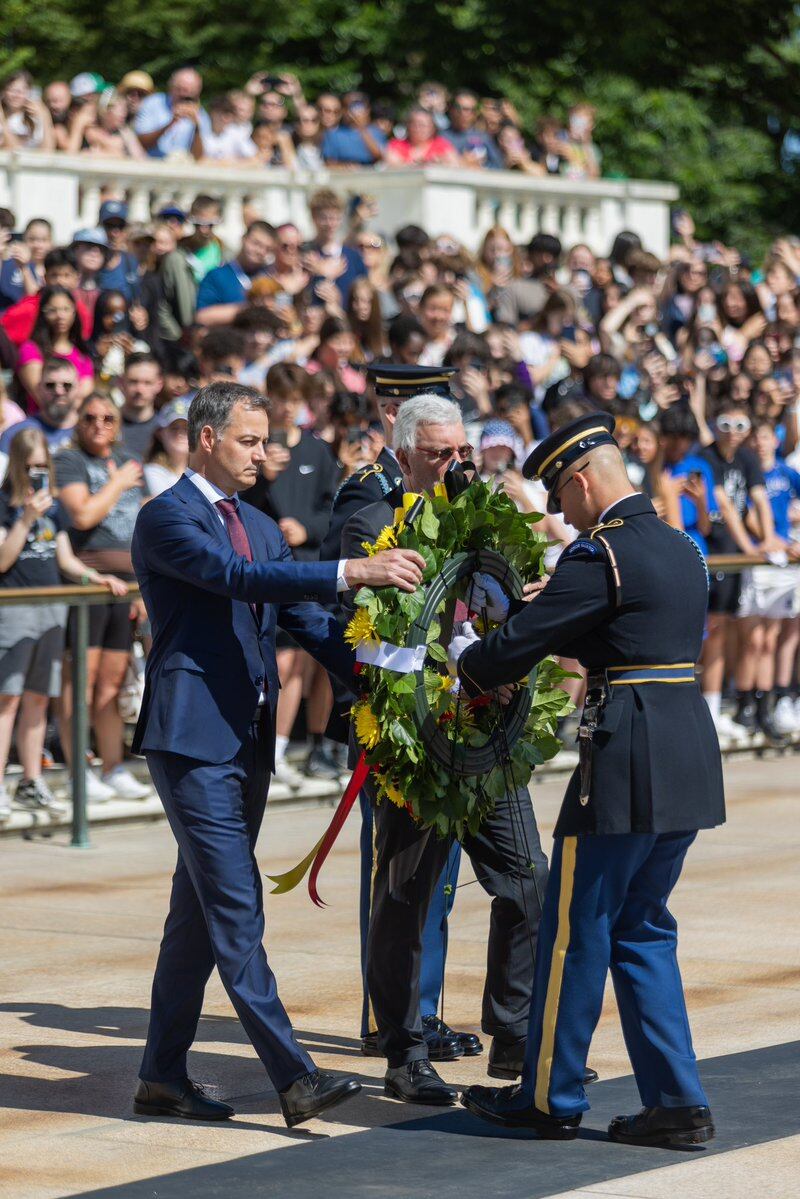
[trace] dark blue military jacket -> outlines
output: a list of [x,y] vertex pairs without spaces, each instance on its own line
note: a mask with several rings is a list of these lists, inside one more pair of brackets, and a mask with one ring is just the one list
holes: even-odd
[[360,468],[340,486],[333,500],[329,529],[321,547],[320,560],[340,560],[341,539],[344,526],[349,517],[367,505],[384,500],[399,487],[402,491],[402,476],[397,459],[384,447],[374,464]]
[[[709,587],[704,560],[690,538],[659,520],[647,496],[635,495],[620,501],[606,514],[604,525],[579,538],[563,552],[545,590],[530,603],[514,606],[507,622],[461,655],[457,671],[470,694],[522,679],[545,655],[556,654],[578,659],[590,672],[616,667],[696,663],[701,651]],[[696,683],[648,683],[611,686],[594,735],[589,803],[581,806],[579,770],[570,780],[555,831],[557,835],[687,831],[718,825],[726,819],[719,745],[709,710]]]

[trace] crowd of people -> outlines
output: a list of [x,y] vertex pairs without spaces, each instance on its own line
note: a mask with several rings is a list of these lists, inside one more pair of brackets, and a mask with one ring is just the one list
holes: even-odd
[[448,166],[475,169],[508,169],[538,176],[565,174],[572,178],[596,178],[600,172],[600,154],[593,141],[594,108],[585,102],[575,105],[560,117],[543,114],[532,131],[524,131],[518,111],[507,98],[479,97],[468,89],[449,90],[434,80],[421,86],[412,105],[404,110],[356,90],[340,95],[326,90],[310,102],[295,74],[258,71],[242,87],[205,99],[202,74],[191,67],[175,70],[161,92],[146,70],[131,70],[115,85],[96,73],[83,71],[70,80],[55,80],[40,89],[26,70],[15,71],[0,84],[0,149],[31,149],[114,158],[187,160],[220,166],[275,167],[315,171],[323,168]]
[[[120,697],[128,684],[134,635],[147,644],[146,615],[139,604],[117,603],[133,582],[129,545],[139,507],[179,478],[188,463],[187,414],[192,395],[205,383],[234,379],[267,392],[273,408],[265,471],[247,498],[277,521],[292,552],[301,559],[320,555],[336,490],[349,475],[375,460],[385,440],[364,368],[374,362],[453,366],[452,384],[482,476],[525,510],[541,512],[551,560],[576,533],[546,510],[544,490],[524,480],[519,467],[536,442],[565,423],[598,408],[613,414],[633,487],[650,495],[662,518],[686,533],[711,564],[710,612],[701,668],[704,692],[722,738],[745,743],[757,733],[778,744],[800,731],[797,660],[800,620],[800,458],[797,405],[800,380],[800,240],[776,240],[764,262],[755,265],[733,247],[699,241],[687,211],[673,214],[674,240],[667,258],[659,259],[630,231],[620,231],[606,257],[543,232],[519,246],[500,225],[489,230],[475,256],[445,232],[409,225],[385,234],[375,201],[362,196],[347,205],[336,191],[322,187],[310,197],[311,238],[289,223],[276,228],[255,216],[236,247],[219,239],[220,203],[213,195],[198,194],[187,213],[170,204],[147,227],[130,225],[124,195],[104,199],[97,227],[77,230],[70,245],[54,245],[48,221],[34,218],[19,232],[13,212],[0,208],[0,589],[69,580],[106,586],[110,602],[90,609],[89,696],[94,746],[103,768],[89,777],[89,799],[136,798],[147,791],[125,763]],[[14,794],[0,791],[0,819],[12,805],[57,807],[42,773],[49,714],[57,711],[62,748],[69,752],[72,628],[62,605],[45,608],[0,607],[0,776],[15,745],[23,774]],[[294,787],[306,776],[336,780],[344,770],[341,752],[325,735],[331,700],[327,678],[287,636],[280,646],[277,776]],[[304,699],[308,754],[291,765],[285,754]],[[765,564],[739,573],[723,569],[718,556],[762,556]]]

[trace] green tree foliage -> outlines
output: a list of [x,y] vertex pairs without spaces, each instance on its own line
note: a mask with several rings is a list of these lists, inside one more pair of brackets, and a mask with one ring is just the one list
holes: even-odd
[[373,95],[405,104],[423,78],[440,79],[450,87],[467,84],[483,95],[512,96],[529,128],[544,111],[563,115],[570,102],[587,96],[598,108],[598,137],[608,174],[675,180],[695,215],[701,235],[722,237],[758,251],[774,232],[792,227],[800,178],[780,171],[780,143],[795,117],[800,70],[800,17],[787,0],[699,0],[692,6],[681,0],[615,0],[610,5],[576,0],[532,4],[527,0],[254,0],[148,0],[126,6],[110,0],[48,0],[42,7],[23,0],[6,0],[0,7],[0,72],[27,65],[43,81],[95,68],[112,81],[133,67],[144,67],[161,83],[175,66],[192,61],[204,70],[207,94],[243,82],[256,69],[296,70],[312,97],[319,89],[362,86]]

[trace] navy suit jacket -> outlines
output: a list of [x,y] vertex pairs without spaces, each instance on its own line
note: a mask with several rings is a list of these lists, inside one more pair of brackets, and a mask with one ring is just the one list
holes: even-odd
[[274,714],[279,688],[274,635],[277,623],[335,675],[352,688],[354,655],[345,644],[336,618],[319,605],[336,601],[337,562],[295,562],[276,522],[244,502],[239,509],[252,548],[252,564],[234,552],[225,525],[195,485],[185,477],[140,510],[132,542],[132,561],[152,626],[153,646],[147,662],[144,700],[133,743],[134,752],[167,751],[216,765],[236,756],[247,736],[262,689]]

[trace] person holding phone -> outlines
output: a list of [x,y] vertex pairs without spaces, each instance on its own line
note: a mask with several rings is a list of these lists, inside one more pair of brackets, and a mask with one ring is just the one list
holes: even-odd
[[[5,773],[15,722],[18,718],[17,747],[23,774],[14,792],[14,804],[25,809],[55,813],[62,811],[42,776],[42,758],[49,701],[59,695],[66,615],[65,604],[0,607],[0,779]],[[0,490],[0,588],[58,586],[64,579],[107,586],[112,593],[126,586],[119,580],[86,567],[73,553],[67,531],[69,519],[55,496],[52,462],[46,438],[39,429],[27,427],[19,431],[11,441],[5,479]],[[0,822],[10,817],[10,797],[4,783],[0,782]]]

